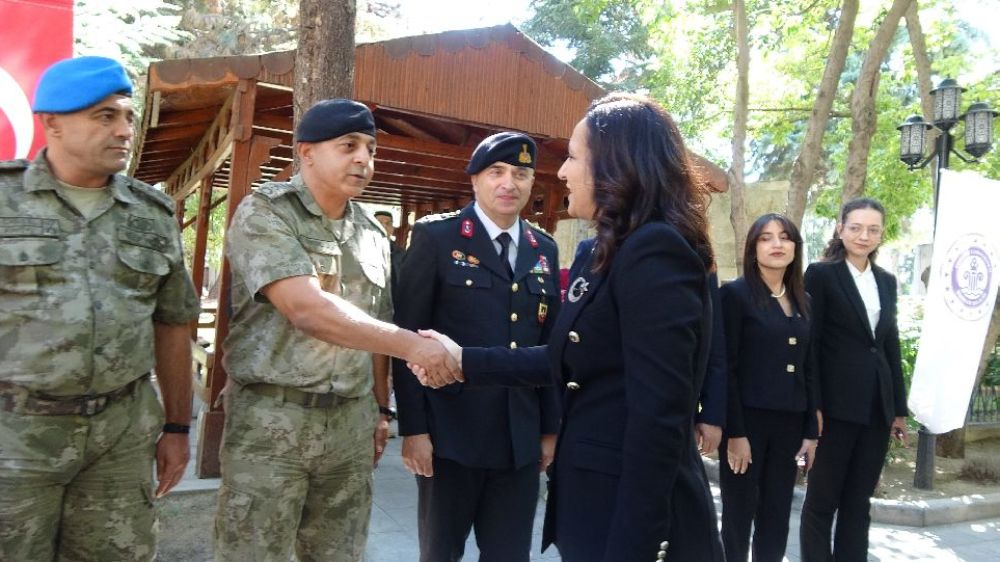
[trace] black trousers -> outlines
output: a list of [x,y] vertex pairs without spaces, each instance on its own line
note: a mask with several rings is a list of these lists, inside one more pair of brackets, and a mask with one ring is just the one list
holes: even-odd
[[783,412],[771,410],[744,408],[746,434],[750,442],[752,461],[747,472],[740,475],[733,473],[729,466],[725,439],[720,447],[720,483],[722,499],[722,538],[727,562],[747,562],[750,550],[751,524],[753,528],[753,562],[782,562],[786,549],[792,498],[797,468],[795,455],[801,447],[803,436],[804,413]]
[[[824,421],[824,431],[817,452],[817,458],[809,475],[806,496],[801,515],[800,532],[801,558],[803,562],[867,562],[870,516],[870,500],[880,477],[889,442],[889,426],[882,423],[875,425],[852,423],[828,417]],[[835,513],[837,522],[831,553],[831,534]]]
[[525,562],[529,560],[534,517],[539,493],[539,474],[537,464],[533,463],[518,469],[489,469],[468,467],[447,459],[435,457],[433,461],[434,477],[417,476],[418,492],[418,528],[421,562],[457,562],[461,560],[470,530],[475,529],[476,542],[480,552],[480,562]]

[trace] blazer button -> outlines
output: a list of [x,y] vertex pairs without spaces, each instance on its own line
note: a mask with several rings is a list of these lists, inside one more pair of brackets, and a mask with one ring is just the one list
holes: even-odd
[[669,541],[664,541],[660,543],[659,548],[664,551],[669,547]]
[[510,344],[510,349],[517,349],[518,345],[517,345],[516,341],[511,341]]
[[789,365],[786,365],[786,371],[789,373],[793,373],[797,370],[796,369],[795,365],[791,364],[787,364]]
[[518,282],[517,284],[516,282],[512,284],[511,287],[512,292],[518,292],[519,288]]
[[541,284],[544,284],[544,279],[541,277],[537,277],[537,281]]
[[580,385],[575,381],[571,381],[566,384],[567,389],[575,391],[580,389]]
[[797,345],[797,338],[795,337],[789,337],[788,342],[789,345]]
[[580,341],[580,337],[578,333],[574,331],[570,331],[568,334],[568,339],[573,343],[579,343]]
[[467,286],[471,286],[473,285],[473,281],[471,279],[467,279],[465,282],[466,287]]
[[871,347],[870,350],[871,353],[877,353],[877,348],[875,347]]
[[517,313],[512,313],[510,316],[510,318],[511,322],[515,322],[518,320],[518,316]]
[[666,551],[660,550],[657,554],[657,562],[659,562],[665,560],[666,556]]

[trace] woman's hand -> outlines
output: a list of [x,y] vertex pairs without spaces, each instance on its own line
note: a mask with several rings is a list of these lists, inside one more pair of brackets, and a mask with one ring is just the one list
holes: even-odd
[[[463,382],[464,378],[460,375],[458,379],[447,378],[443,378],[428,370],[426,366],[411,362],[407,362],[408,367],[418,379],[421,384],[433,388],[439,388],[453,382]],[[449,337],[429,328],[428,330],[418,330],[418,334],[425,338],[437,341],[447,352],[457,364],[459,373],[460,373],[462,364],[462,348]]]
[[752,462],[750,442],[747,437],[731,437],[727,439],[727,455],[729,466],[734,474],[743,474],[748,471]]
[[907,445],[907,432],[906,417],[895,417],[892,423],[890,431],[892,437],[901,442],[905,448]]
[[813,465],[815,458],[815,454],[818,443],[818,439],[803,439],[802,444],[799,450],[795,455],[795,459],[803,458],[805,462],[804,470],[807,474]]

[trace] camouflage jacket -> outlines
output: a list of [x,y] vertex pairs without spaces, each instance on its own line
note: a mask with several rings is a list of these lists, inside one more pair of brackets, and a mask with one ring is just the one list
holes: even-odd
[[185,265],[173,201],[168,196],[139,181],[120,175],[113,176],[108,200],[89,221],[63,199],[42,150],[33,162],[22,160],[0,163],[0,379],[41,395],[74,396],[108,392],[124,385],[152,369],[154,362],[153,322],[183,324],[197,318],[200,308]]
[[333,392],[355,398],[371,391],[371,353],[329,344],[307,335],[293,326],[262,294],[261,290],[272,282],[295,276],[316,276],[325,291],[337,294],[378,320],[392,321],[392,306],[389,286],[389,242],[381,226],[356,203],[348,202],[342,223],[327,218],[298,175],[289,182],[264,184],[239,204],[226,237],[226,252],[232,271],[232,295],[233,315],[224,347],[224,363],[228,375],[240,384],[271,383],[319,393]]

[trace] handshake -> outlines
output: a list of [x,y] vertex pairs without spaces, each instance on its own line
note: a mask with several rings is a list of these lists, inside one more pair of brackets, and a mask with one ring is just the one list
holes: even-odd
[[422,346],[414,360],[407,361],[407,365],[423,386],[437,389],[456,382],[464,382],[464,376],[462,372],[462,348],[449,337],[434,330],[418,330],[417,333],[424,338],[436,341],[439,345]]

